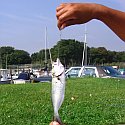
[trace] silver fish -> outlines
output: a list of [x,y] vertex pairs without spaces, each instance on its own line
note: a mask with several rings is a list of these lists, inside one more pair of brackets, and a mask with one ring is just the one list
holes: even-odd
[[64,100],[65,90],[65,70],[64,66],[63,66],[58,58],[57,58],[56,62],[53,62],[52,65],[52,102],[54,111],[54,115],[53,120],[56,121],[61,125],[62,125],[62,122],[59,115],[58,111],[62,104]]

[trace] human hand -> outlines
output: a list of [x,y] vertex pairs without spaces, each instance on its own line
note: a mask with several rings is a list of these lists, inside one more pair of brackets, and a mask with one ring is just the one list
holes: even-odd
[[49,124],[50,125],[60,125],[58,122],[54,121]]
[[76,24],[82,24],[87,22],[95,18],[94,11],[96,11],[97,6],[96,4],[88,3],[65,3],[61,4],[58,8],[57,6],[56,13],[56,14],[58,22],[58,28],[61,29],[62,29],[68,26]]

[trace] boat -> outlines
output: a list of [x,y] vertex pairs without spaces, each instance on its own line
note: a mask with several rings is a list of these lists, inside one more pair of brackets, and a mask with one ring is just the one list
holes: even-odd
[[0,69],[0,84],[9,84],[13,81],[9,78],[8,77],[8,69]]
[[21,72],[18,76],[18,78],[14,80],[13,81],[14,84],[21,84],[30,83],[30,73],[26,72]]
[[47,48],[47,27],[45,27],[45,67],[42,69],[40,69],[44,72],[43,73],[42,75],[38,77],[33,79],[33,82],[51,82],[52,81],[52,77],[49,72],[48,70],[47,61],[47,56],[46,52]]

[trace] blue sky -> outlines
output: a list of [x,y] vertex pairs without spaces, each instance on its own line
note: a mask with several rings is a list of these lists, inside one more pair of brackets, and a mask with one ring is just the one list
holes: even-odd
[[[16,49],[20,49],[28,51],[30,54],[36,52],[40,51],[39,50],[44,48],[45,44],[45,28],[47,25],[47,44],[48,48],[50,48],[54,46],[59,39],[60,33],[57,27],[57,22],[55,14],[56,12],[56,8],[62,1],[65,2],[92,2],[102,4],[112,8],[117,9],[124,11],[125,11],[125,1],[123,0],[0,0],[0,46],[12,46],[16,48]],[[92,20],[91,22],[87,23],[87,40],[88,46],[93,47],[104,47],[108,49],[108,50],[117,51],[125,51],[125,43],[121,40],[105,25],[101,22],[96,20]],[[62,39],[75,39],[80,41],[84,41],[84,25],[74,25],[76,26],[69,27],[63,30],[62,33]]]

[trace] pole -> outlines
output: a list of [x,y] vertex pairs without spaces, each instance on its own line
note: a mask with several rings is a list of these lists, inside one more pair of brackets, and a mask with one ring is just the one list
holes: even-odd
[[1,46],[0,48],[0,67],[2,70],[2,62],[1,51]]
[[83,53],[82,62],[82,67],[84,65],[84,61],[85,55],[85,41],[84,43]]
[[46,52],[47,46],[47,27],[45,27],[45,64],[47,64],[47,56]]
[[7,66],[8,54],[6,56],[6,68],[7,70]]
[[87,65],[87,27],[85,23],[85,65]]
[[85,25],[84,38],[84,44],[83,53],[82,62],[82,66],[85,65],[87,65],[87,32],[86,23]]

